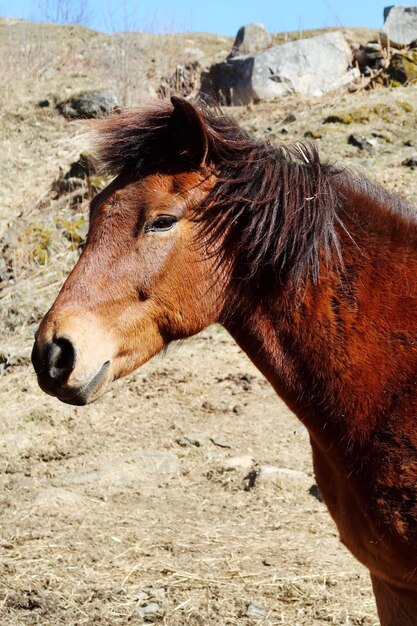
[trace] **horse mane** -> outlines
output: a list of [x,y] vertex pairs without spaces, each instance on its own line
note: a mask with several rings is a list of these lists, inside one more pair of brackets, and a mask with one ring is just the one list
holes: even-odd
[[[343,168],[321,162],[315,144],[308,142],[294,142],[276,146],[267,141],[255,139],[238,125],[233,118],[199,103],[196,108],[208,140],[207,163],[216,176],[216,183],[203,202],[195,210],[195,218],[201,226],[201,237],[206,243],[218,245],[219,261],[232,260],[240,279],[261,278],[267,269],[283,280],[289,277],[295,284],[303,277],[310,276],[316,282],[319,277],[319,270],[323,257],[342,266],[340,231],[347,232],[343,219],[352,194],[363,196],[362,201],[373,210],[377,205],[388,213],[393,212],[416,223],[409,207],[394,194]],[[127,110],[99,121],[97,151],[106,171],[114,175],[123,174],[140,177],[153,173],[188,171],[170,134],[170,124],[173,108],[169,102],[157,102],[152,107]]]

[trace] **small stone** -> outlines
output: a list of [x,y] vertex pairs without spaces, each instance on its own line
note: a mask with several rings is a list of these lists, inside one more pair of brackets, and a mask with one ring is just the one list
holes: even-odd
[[374,145],[367,139],[363,136],[355,135],[356,134],[351,134],[348,138],[348,144],[358,148],[361,150],[365,150],[369,152],[373,151],[374,147]]
[[222,461],[223,467],[227,469],[241,469],[246,471],[250,470],[254,463],[253,458],[249,455],[243,455],[239,456],[231,457]]
[[258,469],[256,482],[263,482],[302,483],[304,484],[308,478],[304,472],[288,468],[284,468],[267,465],[263,465]]
[[142,603],[149,600],[149,594],[143,591],[137,591],[133,596],[134,599]]
[[283,121],[284,125],[286,123],[291,123],[295,122],[297,118],[296,117],[294,113],[290,112],[284,119]]
[[222,448],[228,448],[228,449],[232,448],[231,444],[224,438],[220,436],[216,437],[213,437],[209,440],[215,445]]
[[148,592],[151,598],[156,600],[163,601],[165,598],[166,593],[164,588],[163,587],[160,587],[156,588],[149,588]]
[[417,156],[413,156],[413,157],[406,159],[402,162],[402,165],[409,167],[413,170],[417,169]]
[[251,374],[247,373],[245,373],[240,377],[242,381],[250,384],[255,380],[255,376]]
[[46,108],[50,106],[50,101],[47,99],[43,99],[39,101],[38,100],[37,106],[40,108]]
[[135,611],[135,615],[143,618],[145,622],[152,622],[161,615],[160,610],[158,603],[154,602],[149,602],[149,603],[139,608]]
[[308,430],[303,424],[299,424],[296,428],[294,432],[295,435],[299,438],[304,440],[308,440],[310,436]]
[[259,604],[251,603],[247,606],[245,616],[254,619],[260,619],[264,618],[267,614],[267,610]]

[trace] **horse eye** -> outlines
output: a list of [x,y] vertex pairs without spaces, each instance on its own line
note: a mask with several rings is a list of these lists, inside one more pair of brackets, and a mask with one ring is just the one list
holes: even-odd
[[152,232],[162,232],[170,230],[178,220],[174,216],[162,215],[149,222],[145,226],[145,233]]

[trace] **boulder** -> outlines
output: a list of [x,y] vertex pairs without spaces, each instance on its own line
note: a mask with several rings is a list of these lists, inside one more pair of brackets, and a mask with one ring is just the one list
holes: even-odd
[[239,56],[214,65],[206,72],[202,73],[201,93],[210,96],[220,103],[228,105],[243,105],[266,100],[273,100],[294,93],[310,96],[318,96],[352,82],[358,75],[358,69],[348,70],[352,60],[352,53],[343,34],[339,32],[332,32],[323,35],[291,42],[250,55]]
[[417,83],[417,50],[410,50],[408,51],[399,51],[394,54],[387,69],[387,73],[390,79],[393,83],[406,84],[413,84]]
[[395,45],[406,46],[410,44],[413,40],[417,39],[417,6],[389,6],[384,9],[384,32],[390,41]]
[[272,38],[262,23],[251,23],[240,28],[236,35],[232,49],[227,58],[231,58],[242,55],[254,53],[271,47],[272,43]]
[[73,97],[66,101],[57,104],[58,111],[66,117],[74,119],[79,118],[94,118],[109,114],[113,111],[118,102],[116,94],[111,91],[100,91],[96,92],[83,93]]

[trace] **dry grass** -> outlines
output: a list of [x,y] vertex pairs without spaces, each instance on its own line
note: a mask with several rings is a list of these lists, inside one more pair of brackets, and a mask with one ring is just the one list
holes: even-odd
[[[306,489],[312,481],[307,440],[298,432],[294,419],[224,333],[213,330],[175,353],[146,366],[139,375],[130,377],[100,404],[82,410],[60,406],[36,391],[34,380],[26,384],[25,405],[13,405],[13,417],[2,421],[7,435],[2,443],[9,462],[3,478],[3,619],[12,626],[18,623],[67,624],[108,624],[141,623],[134,613],[154,598],[160,606],[160,623],[173,626],[259,623],[245,616],[248,603],[257,603],[266,609],[264,624],[340,625],[375,625],[373,602],[366,574],[338,543],[334,528],[323,506],[308,494]],[[232,471],[227,484],[209,478],[224,465],[224,458],[248,451],[257,462],[284,465],[306,471],[306,484],[269,484],[244,491],[244,472]],[[114,473],[91,479],[109,458],[114,465],[139,448],[175,453],[179,460],[179,470],[169,475],[142,475],[130,481],[120,481]],[[233,445],[230,451],[210,445],[201,448],[177,446],[178,436],[202,427],[208,432],[221,432]],[[256,377],[245,393],[234,381],[246,370]],[[217,383],[219,352],[233,380]],[[204,398],[219,398],[220,404],[205,409]],[[17,371],[9,374],[9,386],[20,385]],[[231,408],[237,402],[242,406],[238,420]],[[62,490],[57,503],[50,489]]]
[[0,101],[0,112],[15,96],[16,88],[23,83],[39,81],[42,75],[56,58],[56,53],[50,45],[45,42],[41,32],[35,33],[28,38],[26,29],[8,28],[3,20],[0,24],[0,74],[1,78]]

